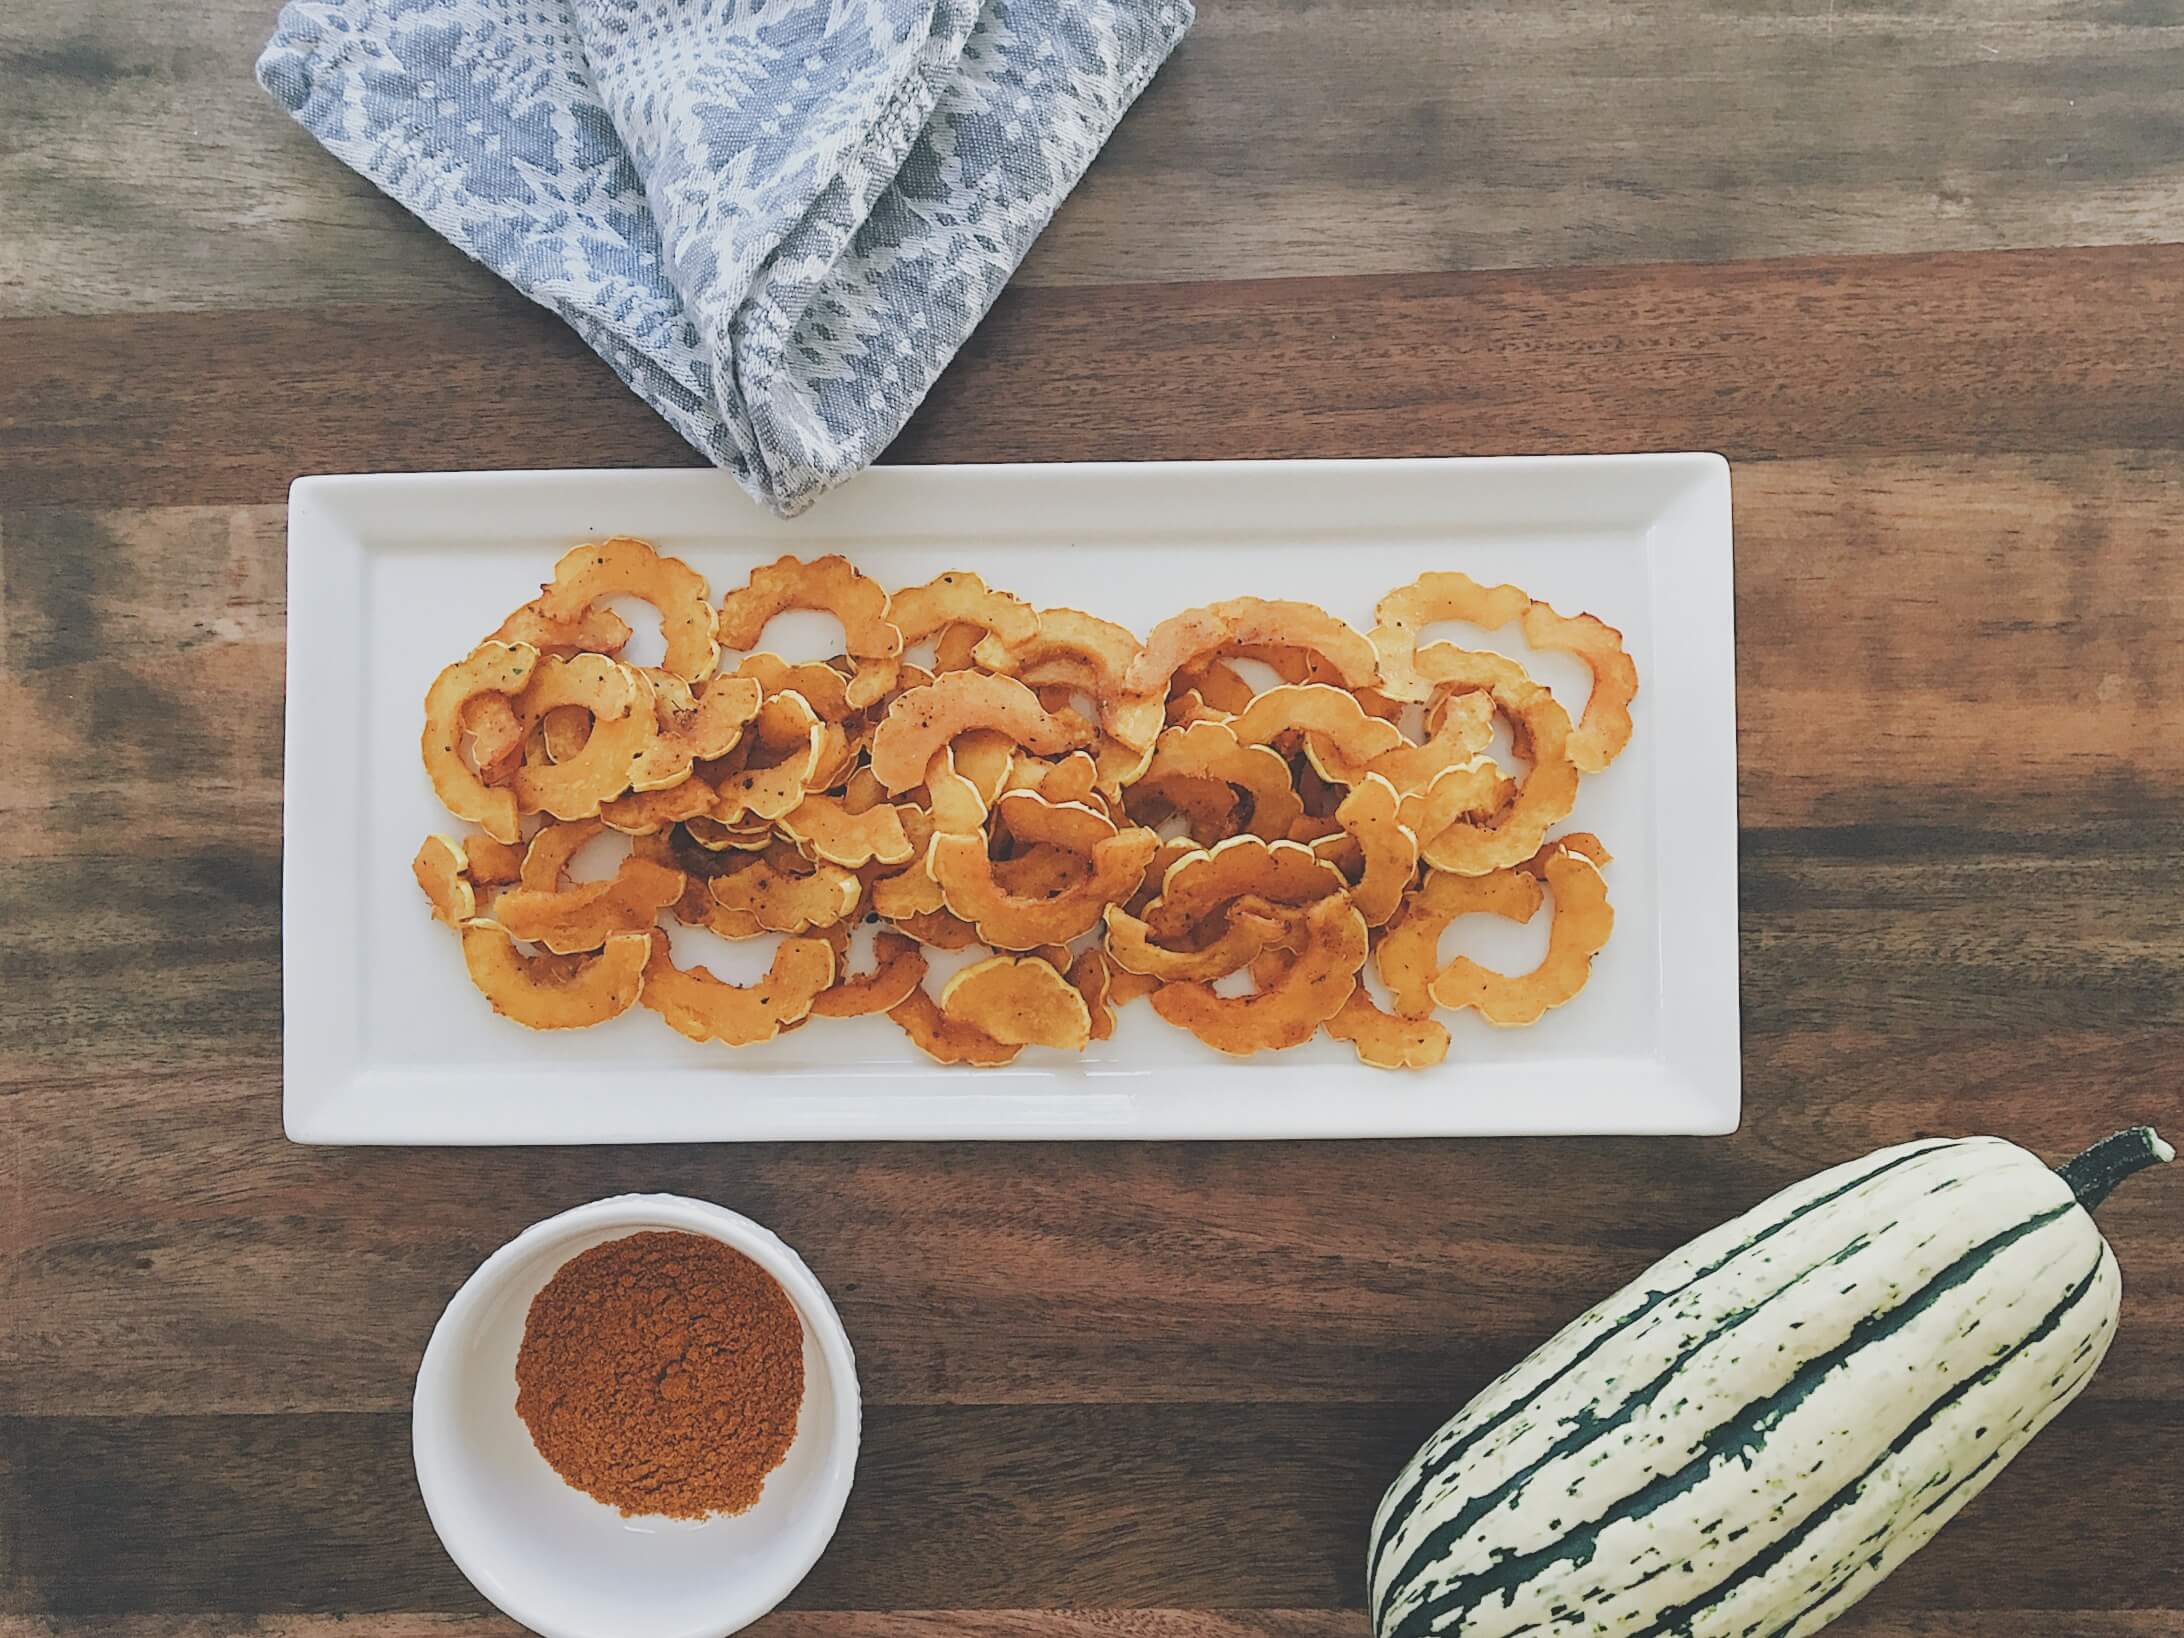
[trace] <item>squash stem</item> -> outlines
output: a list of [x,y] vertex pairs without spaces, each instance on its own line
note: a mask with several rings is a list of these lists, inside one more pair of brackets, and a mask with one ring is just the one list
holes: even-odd
[[2090,1211],[2100,1206],[2119,1182],[2145,1167],[2174,1160],[2175,1151],[2148,1126],[2137,1126],[2109,1136],[2057,1169],[2061,1177],[2070,1187],[2079,1205]]

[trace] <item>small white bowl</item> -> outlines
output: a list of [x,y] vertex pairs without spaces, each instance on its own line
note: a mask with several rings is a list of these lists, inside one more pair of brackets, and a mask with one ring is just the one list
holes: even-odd
[[[853,1481],[862,1410],[853,1353],[836,1311],[818,1281],[792,1249],[758,1223],[716,1205],[673,1195],[627,1195],[586,1204],[536,1224],[488,1258],[455,1295],[435,1328],[418,1371],[413,1410],[413,1452],[422,1496],[443,1545],[478,1590],[507,1615],[548,1638],[723,1638],[769,1611],[803,1579],[835,1532]],[[773,1276],[795,1305],[804,1327],[805,1392],[794,1442],[751,1511],[700,1521],[624,1516],[566,1484],[538,1454],[516,1410],[515,1363],[533,1297],[567,1260],[592,1246],[650,1228],[706,1234],[747,1255]]]

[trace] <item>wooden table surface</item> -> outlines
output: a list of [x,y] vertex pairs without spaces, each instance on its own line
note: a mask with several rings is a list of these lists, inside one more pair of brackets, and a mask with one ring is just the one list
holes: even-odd
[[[0,9],[0,1209],[7,1342],[0,1366],[0,1634],[466,1634],[504,1630],[439,1549],[414,1490],[406,1428],[411,1375],[439,1307],[482,1256],[534,1218],[624,1188],[676,1189],[736,1204],[795,1242],[837,1296],[865,1372],[868,1445],[841,1535],[770,1635],[1361,1636],[1362,1540],[1373,1500],[1411,1445],[1489,1377],[1661,1252],[1811,1169],[1918,1133],[1995,1131],[2057,1158],[2135,1119],[2184,1120],[2184,506],[2184,7],[2165,0],[1440,5],[1214,0],[890,458],[917,462],[1719,448],[1736,464],[1746,1123],[1733,1139],[1665,1141],[362,1151],[290,1147],[278,1128],[284,492],[301,471],[685,463],[690,453],[573,339],[317,150],[249,81],[267,1],[14,0]],[[2154,1638],[2184,1625],[2184,1176],[2153,1175],[2103,1212],[2127,1278],[2122,1333],[2099,1380],[1984,1497],[1837,1630],[1870,1638]]]

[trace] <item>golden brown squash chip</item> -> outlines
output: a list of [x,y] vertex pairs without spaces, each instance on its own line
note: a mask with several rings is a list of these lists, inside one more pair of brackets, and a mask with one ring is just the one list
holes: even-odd
[[1110,1005],[1117,1009],[1133,1001],[1146,998],[1157,992],[1161,982],[1149,976],[1130,973],[1115,965],[1111,970],[1108,997]]
[[536,832],[522,855],[518,878],[523,887],[538,892],[551,892],[562,886],[569,862],[582,847],[604,832],[605,827],[598,818],[561,822],[550,822]]
[[720,980],[705,967],[676,968],[666,932],[655,929],[650,936],[644,968],[643,1004],[660,1015],[673,1029],[694,1041],[718,1040],[735,1047],[771,1040],[785,1027],[803,1019],[833,980],[835,952],[824,939],[792,938],[783,940],[765,976],[756,984],[741,987]]
[[1544,876],[1546,865],[1557,852],[1575,853],[1589,859],[1595,866],[1605,866],[1614,859],[1594,833],[1573,831],[1551,840],[1530,860],[1516,867],[1536,876]]
[[648,941],[642,932],[612,935],[597,955],[570,961],[554,956],[526,956],[517,950],[509,932],[492,921],[471,920],[460,931],[468,976],[498,1014],[526,1027],[540,1030],[590,1027],[628,1010],[636,1001],[644,981]]
[[897,808],[912,850],[912,858],[899,867],[868,866],[860,868],[860,876],[866,882],[867,900],[873,912],[891,921],[944,909],[939,887],[925,871],[925,853],[936,827],[924,810],[905,805]]
[[980,942],[977,929],[943,909],[922,911],[890,919],[899,930],[923,944],[933,948],[952,951],[968,948]]
[[613,878],[546,890],[517,887],[503,893],[494,906],[494,920],[514,938],[542,944],[555,954],[571,954],[600,949],[616,934],[650,929],[660,911],[677,902],[686,887],[682,872],[633,856],[624,860]]
[[424,767],[438,797],[451,815],[477,824],[496,840],[513,845],[519,838],[518,797],[508,790],[490,788],[464,760],[460,748],[465,706],[480,695],[514,696],[530,684],[539,663],[538,651],[527,646],[488,641],[463,660],[442,669],[427,692],[421,746]]
[[1229,729],[1241,745],[1265,745],[1294,734],[1315,736],[1325,741],[1321,756],[1337,766],[1367,767],[1376,758],[1407,744],[1398,726],[1366,713],[1353,695],[1342,689],[1320,684],[1281,685],[1256,696],[1245,712],[1229,721]]
[[792,608],[832,613],[843,627],[845,651],[857,668],[844,692],[851,708],[870,706],[894,686],[904,639],[888,618],[888,596],[883,588],[836,553],[807,561],[788,555],[753,570],[745,586],[727,595],[718,613],[717,630],[720,643],[737,651],[753,649],[769,621]]
[[973,729],[991,728],[1040,755],[1055,755],[1079,748],[1085,737],[1045,710],[1028,687],[1012,678],[975,672],[953,672],[897,697],[874,732],[870,748],[870,769],[890,793],[904,792],[921,783],[933,754]]
[[1537,877],[1512,868],[1470,878],[1430,872],[1384,931],[1374,952],[1377,968],[1399,1016],[1416,1019],[1430,1016],[1434,1006],[1432,986],[1439,969],[1438,945],[1447,927],[1462,914],[1488,913],[1519,923],[1529,920],[1542,903],[1543,890]]
[[[1222,660],[1211,659],[1175,672],[1167,702],[1170,721],[1182,725],[1194,720],[1215,720],[1246,711],[1257,691],[1234,666]],[[1196,707],[1184,704],[1195,696]]]
[[584,651],[618,655],[632,635],[630,626],[609,608],[590,608],[573,621],[555,621],[543,615],[536,599],[512,612],[488,640],[532,646],[542,654],[568,657]]
[[1324,1026],[1331,1038],[1350,1043],[1361,1063],[1383,1069],[1421,1069],[1443,1063],[1451,1041],[1447,1028],[1434,1018],[1407,1019],[1381,1010],[1361,981],[1342,1007]]
[[[655,693],[656,738],[631,772],[630,787],[640,793],[672,786],[689,777],[695,762],[722,758],[732,752],[760,710],[763,694],[757,679],[743,676],[714,677],[693,688],[665,671],[650,673]],[[549,723],[548,753],[557,761],[565,760],[553,750]]]
[[[519,714],[511,697],[498,694],[479,694],[465,703],[459,720],[470,736],[470,754],[480,780],[491,788],[507,787],[530,751],[535,727]],[[588,712],[584,719],[588,733]]]
[[1020,790],[1001,793],[991,812],[995,825],[1020,847],[1044,844],[1089,857],[1098,844],[1117,836],[1119,828],[1108,815],[1086,804],[1053,802],[1037,791]]
[[1337,809],[1336,816],[1363,856],[1361,873],[1351,887],[1351,898],[1369,927],[1381,926],[1393,916],[1416,875],[1419,856],[1418,838],[1400,822],[1400,798],[1394,785],[1378,773],[1370,773],[1354,788]]
[[[928,847],[927,871],[939,885],[950,912],[975,926],[980,938],[997,949],[1024,950],[1051,943],[1067,943],[1097,925],[1107,904],[1124,902],[1138,886],[1160,843],[1152,831],[1133,827],[1098,840],[1089,851],[1090,868],[1084,879],[1052,896],[1033,898],[1010,893],[997,880],[984,837],[936,833]],[[1057,837],[1012,829],[1021,839],[1061,844]],[[1039,801],[1034,793],[1014,792],[1002,799]]]
[[1492,737],[1494,706],[1489,694],[1469,692],[1452,695],[1432,720],[1428,738],[1422,743],[1405,742],[1361,764],[1343,757],[1338,748],[1323,736],[1307,736],[1306,746],[1314,769],[1331,782],[1354,787],[1367,772],[1385,777],[1403,796],[1423,791],[1451,767],[1467,765],[1485,751]]
[[796,871],[770,854],[754,858],[746,865],[711,879],[711,891],[716,904],[724,911],[751,918],[763,930],[786,933],[799,933],[834,925],[855,912],[863,888],[853,871],[822,861],[808,866],[808,874]]
[[1149,742],[1141,749],[1135,749],[1119,739],[1102,734],[1093,751],[1096,766],[1095,791],[1106,800],[1111,808],[1120,801],[1123,792],[1142,775],[1151,758],[1153,745]]
[[601,805],[600,818],[610,828],[628,835],[646,835],[662,832],[677,824],[708,819],[717,803],[718,793],[708,782],[693,775],[686,775],[679,783],[663,789],[633,792]]
[[1296,955],[1275,984],[1249,996],[1222,997],[1207,984],[1194,982],[1166,983],[1152,996],[1152,1007],[1163,1019],[1190,1032],[1218,1050],[1237,1056],[1302,1044],[1341,1009],[1355,988],[1368,948],[1368,933],[1362,918],[1344,893],[1317,899],[1297,914],[1285,939]]
[[1153,900],[1158,897],[1164,878],[1171,867],[1181,859],[1208,850],[1188,835],[1163,839],[1138,890],[1123,905],[1131,914],[1142,917]]
[[[927,766],[922,805],[929,819],[929,831],[969,835],[983,832],[989,808],[974,782],[956,770],[952,749],[944,746]],[[917,792],[906,793],[912,806],[919,805]]]
[[846,730],[841,724],[825,723],[822,727],[821,750],[807,783],[807,790],[814,792],[830,792],[843,785],[854,767],[857,749],[852,743]]
[[1438,973],[1430,988],[1435,1003],[1452,1008],[1474,1007],[1490,1024],[1516,1028],[1534,1023],[1550,1008],[1568,1003],[1584,988],[1592,962],[1611,934],[1614,916],[1600,868],[1581,852],[1555,848],[1544,862],[1544,877],[1554,905],[1548,952],[1541,964],[1529,973],[1511,976],[1494,972],[1461,955]]
[[[1419,838],[1422,857],[1435,869],[1461,875],[1479,875],[1524,861],[1538,850],[1548,829],[1571,813],[1580,777],[1568,751],[1569,718],[1547,690],[1529,682],[1515,687],[1498,680],[1489,690],[1499,711],[1510,720],[1518,753],[1532,763],[1510,804],[1487,823],[1461,820],[1436,834]],[[1424,651],[1418,658],[1427,661],[1432,651]]]
[[814,999],[811,1010],[814,1016],[841,1018],[891,1011],[921,985],[928,965],[915,940],[898,933],[884,930],[875,936],[875,965],[868,974],[841,973],[835,984]]
[[1014,744],[1007,735],[991,729],[974,729],[952,740],[949,749],[955,771],[972,784],[983,803],[989,807],[1009,785],[1016,753]]
[[1182,833],[1206,847],[1244,832],[1245,802],[1227,786],[1196,780],[1172,778],[1147,787],[1142,781],[1126,792],[1125,811],[1128,817],[1158,830],[1172,818],[1181,820]]
[[1430,572],[1384,596],[1375,609],[1376,624],[1369,640],[1377,655],[1382,676],[1380,691],[1395,699],[1422,703],[1430,698],[1435,684],[1414,665],[1419,637],[1428,626],[1441,621],[1464,621],[1491,632],[1521,617],[1532,601],[1526,593],[1511,584],[1488,588],[1459,572]]
[[1124,677],[1129,692],[1165,698],[1172,678],[1179,668],[1242,646],[1265,644],[1308,650],[1325,662],[1347,689],[1372,688],[1378,681],[1378,661],[1371,642],[1349,625],[1312,604],[1241,596],[1184,612],[1156,626]]
[[1324,814],[1307,812],[1291,825],[1287,839],[1317,848],[1321,842],[1337,839],[1347,842],[1348,838],[1331,812]]
[[1248,805],[1239,820],[1244,829],[1269,840],[1283,838],[1303,811],[1286,760],[1267,744],[1243,745],[1227,723],[1209,721],[1164,730],[1157,738],[1151,760],[1140,778],[1130,787],[1127,800],[1133,804],[1143,796],[1157,796],[1193,819],[1193,834],[1208,842],[1221,838],[1197,826],[1199,811],[1192,797],[1175,789],[1180,782],[1214,787],[1218,794],[1239,793]]
[[938,884],[926,873],[922,859],[909,869],[873,882],[868,889],[871,912],[889,921],[904,923],[917,916],[945,912],[945,901]]
[[1163,690],[1131,690],[1125,679],[1141,648],[1135,635],[1126,628],[1075,609],[1058,608],[1039,611],[1036,633],[1021,640],[994,633],[976,647],[973,659],[990,670],[1017,676],[1031,686],[1058,685],[1090,694],[1098,708],[1101,725],[1106,734],[1134,750],[1148,747],[1164,722]]
[[574,547],[557,562],[552,580],[543,586],[534,607],[548,620],[563,623],[580,620],[599,600],[618,595],[635,597],[651,605],[659,614],[665,651],[661,668],[690,683],[712,675],[719,653],[706,578],[679,559],[658,554],[648,543],[626,536]]
[[1113,968],[1108,958],[1099,947],[1091,946],[1077,953],[1069,967],[1067,976],[1084,1001],[1087,1008],[1089,1039],[1106,1040],[1113,1037],[1116,1009],[1112,999]]
[[920,1051],[941,1064],[996,1068],[1010,1062],[1022,1051],[1019,1046],[996,1041],[968,1023],[946,1017],[931,996],[922,987],[915,989],[887,1012]]
[[1243,970],[1270,943],[1283,933],[1286,923],[1265,901],[1247,897],[1227,906],[1221,914],[1207,921],[1215,929],[1209,940],[1193,947],[1171,947],[1156,940],[1146,922],[1113,905],[1105,913],[1107,930],[1104,952],[1120,970],[1166,982],[1183,981],[1211,982]]
[[475,891],[467,874],[468,864],[463,844],[441,835],[428,835],[413,859],[413,873],[436,918],[456,927],[476,915]]
[[900,815],[892,805],[883,804],[852,813],[841,798],[817,792],[808,796],[778,821],[780,830],[814,858],[851,869],[876,861],[885,864],[900,864],[914,855]]
[[720,794],[712,816],[726,825],[741,826],[753,820],[776,820],[797,806],[808,792],[826,748],[826,727],[801,695],[790,691],[766,697],[747,734],[748,750],[739,769],[723,773],[716,783]]
[[509,884],[519,880],[524,854],[524,848],[480,835],[465,838],[461,844],[466,862],[466,874],[473,883],[480,886]]
[[998,955],[962,968],[945,983],[939,996],[940,1010],[949,1021],[967,1025],[1004,1044],[1041,1046],[1081,1052],[1090,1040],[1090,1014],[1085,1000],[1054,966],[1043,958]]
[[541,659],[517,704],[518,713],[533,723],[555,707],[580,704],[592,713],[592,728],[580,752],[564,762],[527,762],[517,770],[513,787],[518,807],[525,813],[545,812],[563,820],[595,816],[603,804],[626,792],[658,734],[651,681],[644,673],[599,654],[584,653],[569,659]]
[[773,823],[763,819],[735,825],[728,825],[708,816],[699,816],[682,821],[682,833],[708,853],[763,851],[775,840]]
[[994,877],[1004,890],[1017,897],[1040,898],[1053,896],[1082,882],[1090,874],[1089,856],[1048,844],[1035,844],[1019,852],[993,862]]
[[1253,895],[1279,906],[1302,905],[1333,894],[1347,895],[1347,884],[1337,866],[1318,858],[1309,847],[1285,840],[1272,841],[1246,834],[1175,859],[1162,878],[1159,894],[1142,913],[1154,938],[1174,946],[1195,927],[1244,895]]
[[1098,764],[1087,752],[1079,751],[1051,761],[1020,754],[1014,758],[1011,770],[1011,788],[1033,789],[1052,803],[1100,804],[1103,800],[1097,793]]
[[590,713],[583,706],[569,705],[554,708],[544,713],[538,725],[548,760],[556,762],[569,760],[580,753],[589,736],[591,721]]
[[1567,618],[1543,602],[1533,601],[1522,616],[1522,632],[1534,648],[1568,653],[1585,662],[1594,682],[1581,717],[1569,740],[1570,757],[1581,773],[1597,773],[1610,764],[1628,742],[1633,727],[1629,709],[1638,687],[1637,671],[1624,646],[1623,634],[1587,612]]
[[[1031,605],[1011,594],[990,589],[978,574],[962,571],[943,572],[924,585],[894,592],[887,607],[887,619],[899,629],[905,649],[939,637],[951,626],[964,628],[964,635],[954,641],[974,645],[983,634],[1009,645],[1031,640],[1038,628],[1038,615]],[[962,669],[970,663],[967,649],[956,665],[941,664],[939,670]]]
[[1461,820],[1489,823],[1515,794],[1516,782],[1505,778],[1491,758],[1481,757],[1443,769],[1424,789],[1405,793],[1400,810],[1401,822],[1422,840],[1435,836]]
[[847,700],[849,677],[844,671],[822,662],[788,662],[768,651],[759,651],[743,656],[733,675],[758,681],[767,696],[791,691],[800,694],[823,722],[846,723],[859,712]]

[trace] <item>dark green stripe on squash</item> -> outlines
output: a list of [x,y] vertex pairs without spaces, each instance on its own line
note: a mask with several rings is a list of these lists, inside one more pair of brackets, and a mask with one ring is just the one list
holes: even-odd
[[[1541,1549],[1501,1557],[1490,1570],[1460,1577],[1412,1609],[1388,1632],[1388,1638],[1429,1638],[1442,1617],[1499,1595],[1507,1599],[1542,1572],[1564,1563],[1582,1566],[1593,1560],[1601,1532],[1615,1524],[1646,1517],[1698,1486],[1720,1460],[1759,1448],[1773,1428],[1854,1355],[1908,1325],[1950,1292],[1966,1284],[2002,1252],[2078,1208],[2074,1200],[2052,1208],[1980,1242],[1905,1301],[1860,1320],[1842,1342],[1802,1366],[1780,1389],[1754,1402],[1707,1436],[1695,1457],[1674,1472],[1656,1477],[1593,1521]],[[1414,1554],[1405,1571],[1425,1568]]]
[[[2102,1267],[2098,1256],[2093,1267],[2029,1332],[1985,1369],[1961,1380],[1912,1419],[1873,1463],[1845,1484],[1789,1532],[1698,1597],[1660,1612],[1654,1623],[1632,1638],[1662,1638],[1691,1632],[1691,1620],[1698,1612],[1731,1596],[1737,1588],[1762,1575],[1789,1556],[1856,1496],[1882,1466],[1905,1451],[1954,1405],[1980,1386],[1992,1384],[2013,1360],[2055,1332],[2096,1283]],[[1839,1586],[1815,1601],[1807,1610],[1825,1601]],[[1894,1520],[1876,1535],[1893,1533]]]
[[[1612,1338],[1669,1301],[1719,1273],[1748,1252],[1770,1240],[1811,1214],[1905,1164],[1958,1146],[1959,1140],[1949,1139],[1899,1154],[1787,1213],[1671,1288],[1649,1292],[1633,1310],[1603,1327],[1571,1359],[1524,1395],[1454,1441],[1446,1451],[1423,1464],[1406,1495],[1391,1508],[1383,1525],[1377,1530],[1368,1567],[1367,1587],[1376,1584],[1387,1547],[1415,1511],[1432,1482],[1453,1467],[1482,1440],[1533,1405],[1546,1393],[1580,1369]],[[1418,1561],[1415,1552],[1406,1565],[1406,1571]],[[1384,1617],[1389,1599],[1383,1598],[1380,1614]]]
[[1708,1347],[1744,1324],[1819,1271],[1839,1266],[1871,1246],[1871,1236],[1861,1232],[1828,1256],[1802,1270],[1752,1304],[1729,1313],[1682,1350],[1610,1415],[1600,1418],[1583,1409],[1570,1418],[1573,1428],[1538,1458],[1489,1491],[1469,1501],[1449,1519],[1432,1530],[1408,1558],[1381,1607],[1384,1618],[1395,1592],[1465,1537],[1485,1517],[1500,1505],[1515,1505],[1530,1481],[1546,1466],[1625,1427],[1677,1381],[1687,1365]]

